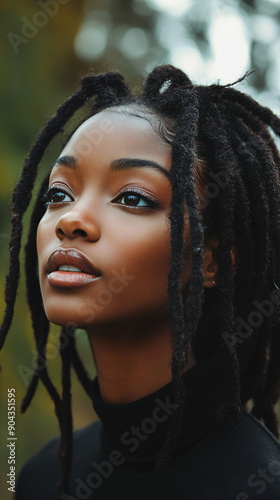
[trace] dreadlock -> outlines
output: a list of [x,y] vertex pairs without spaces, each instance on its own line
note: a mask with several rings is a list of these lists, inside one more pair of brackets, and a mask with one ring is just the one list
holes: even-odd
[[[279,311],[280,253],[280,157],[271,132],[280,136],[280,120],[271,111],[229,85],[197,86],[180,70],[168,65],[156,67],[147,77],[141,95],[132,95],[120,74],[115,72],[85,77],[79,89],[60,106],[55,116],[49,120],[32,147],[12,199],[12,233],[10,245],[10,266],[5,288],[6,309],[0,333],[1,347],[11,324],[19,278],[19,258],[22,230],[22,217],[28,206],[40,161],[51,140],[61,131],[75,111],[92,97],[92,114],[110,107],[122,112],[148,119],[161,138],[172,145],[172,166],[170,172],[172,187],[172,197],[170,213],[171,237],[171,261],[168,279],[169,307],[172,323],[172,376],[175,400],[181,405],[171,421],[169,436],[158,457],[158,464],[162,465],[174,451],[183,415],[184,389],[181,376],[191,346],[199,363],[211,355],[216,359],[224,376],[228,396],[222,407],[217,410],[217,418],[234,418],[239,414],[240,406],[253,401],[252,413],[259,419],[277,436],[277,420],[274,407],[279,398],[280,386],[280,315]],[[37,365],[22,406],[24,412],[33,398],[39,378],[53,399],[61,430],[60,458],[62,467],[61,494],[68,491],[68,478],[71,464],[72,428],[70,382],[70,369],[72,365],[86,393],[90,395],[90,380],[76,350],[74,335],[75,325],[62,329],[60,349],[62,361],[62,396],[59,395],[48,375],[45,353],[49,329],[49,323],[44,312],[39,286],[35,240],[37,227],[43,213],[41,195],[48,181],[46,177],[34,207],[26,250],[27,292],[38,356]],[[217,257],[218,277],[217,288],[203,289],[202,264],[206,238],[210,236],[216,236],[218,241]],[[271,314],[262,314],[262,322],[254,325],[246,339],[240,335],[240,319],[249,319],[254,311],[256,301],[265,303],[278,290],[278,301],[274,301]],[[187,219],[189,225],[191,242],[192,273],[188,285],[187,301],[183,300],[181,277],[184,255],[184,230]],[[196,185],[199,178],[203,183],[204,191],[213,184],[213,178],[224,181],[215,197],[209,194],[203,209]],[[214,333],[202,327],[214,313]],[[63,347],[62,340],[66,334],[70,341]],[[234,248],[237,264],[233,265],[232,252]]]

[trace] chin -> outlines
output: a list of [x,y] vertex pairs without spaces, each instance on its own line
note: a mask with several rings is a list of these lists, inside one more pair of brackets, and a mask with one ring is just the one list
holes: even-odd
[[52,311],[45,310],[46,315],[49,321],[54,324],[62,327],[66,327],[69,325],[71,325],[75,327],[73,328],[77,328],[81,325],[78,325],[76,316],[72,314],[72,318],[69,314],[63,314],[65,313],[61,310],[56,312],[57,311],[50,310]]
[[53,298],[49,298],[46,300],[44,300],[44,307],[45,313],[49,321],[54,324],[61,326],[66,326],[70,324],[77,328],[83,328],[86,323],[85,319],[81,313],[81,309],[77,303],[73,304],[71,300],[61,300]]

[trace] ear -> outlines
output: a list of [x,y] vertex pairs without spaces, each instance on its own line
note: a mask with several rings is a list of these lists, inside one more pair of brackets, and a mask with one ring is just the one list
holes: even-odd
[[[205,246],[204,257],[202,266],[204,277],[204,281],[203,286],[207,288],[211,288],[217,285],[218,277],[218,268],[216,256],[219,243],[217,237],[211,237],[206,241]],[[237,260],[237,251],[235,242],[233,242],[230,252],[231,259],[232,263],[232,271],[235,276],[238,264]]]
[[216,237],[210,237],[205,243],[204,257],[203,260],[202,267],[204,278],[203,287],[207,288],[211,288],[217,285],[218,272],[218,268],[216,259],[216,255],[219,242]]

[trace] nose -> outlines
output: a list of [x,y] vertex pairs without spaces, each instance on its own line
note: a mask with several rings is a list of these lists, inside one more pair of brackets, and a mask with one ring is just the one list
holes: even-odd
[[87,241],[97,241],[100,237],[100,229],[98,225],[96,220],[91,216],[85,214],[80,211],[69,210],[69,211],[61,216],[58,221],[56,225],[55,231],[57,236],[61,241],[66,238],[71,240],[74,239],[81,238]]

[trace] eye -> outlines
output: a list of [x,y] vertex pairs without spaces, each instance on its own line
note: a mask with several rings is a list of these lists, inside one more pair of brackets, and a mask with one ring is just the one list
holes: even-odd
[[157,201],[145,195],[140,191],[135,190],[131,190],[122,193],[116,198],[114,200],[115,203],[133,208],[148,208],[153,209],[158,208],[158,204]]
[[61,188],[59,187],[52,187],[47,190],[47,191],[43,197],[43,199],[45,206],[53,205],[56,204],[67,203],[73,201],[73,198],[66,192]]

